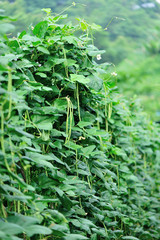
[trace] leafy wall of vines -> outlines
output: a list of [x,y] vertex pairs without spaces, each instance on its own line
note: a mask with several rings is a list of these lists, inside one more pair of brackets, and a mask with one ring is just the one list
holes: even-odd
[[[47,17],[27,32],[23,31],[16,39],[8,39],[5,34],[13,28],[7,21],[7,17],[1,15],[0,66],[0,88],[1,96],[0,103],[1,117],[0,122],[1,126],[0,177],[0,239],[7,240],[21,240],[53,239],[72,240],[89,239],[93,240],[106,239],[113,239],[144,240],[159,239],[159,207],[158,198],[160,150],[159,129],[147,119],[136,102],[123,99],[118,93],[116,85],[115,74],[107,75],[108,63],[98,64],[95,57],[100,55],[105,51],[100,51],[91,43],[88,31],[98,27],[82,21],[76,26],[70,24],[63,24],[63,19],[67,16],[50,16],[50,11],[46,9]],[[83,29],[81,37],[75,37],[74,32]]]

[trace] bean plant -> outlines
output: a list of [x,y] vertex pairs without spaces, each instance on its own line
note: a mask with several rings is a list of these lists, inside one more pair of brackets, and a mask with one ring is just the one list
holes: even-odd
[[100,240],[111,239],[146,240],[159,239],[159,198],[160,142],[159,136],[160,130],[142,111],[136,101],[129,101],[119,94],[116,85],[116,73],[108,74],[109,64],[98,62],[104,52],[94,46],[90,33],[95,29],[100,29],[96,24],[90,24],[80,19],[75,27],[71,22],[67,24],[62,22],[66,15],[52,15],[49,9],[44,9],[47,16],[34,27],[30,26],[28,30],[19,34],[17,38],[7,38],[13,27],[8,21],[12,19],[1,14],[0,33],[0,90],[1,94],[0,103],[0,138],[1,144],[0,159],[0,240],[51,240],[55,239],[68,240],[79,240],[83,239]]

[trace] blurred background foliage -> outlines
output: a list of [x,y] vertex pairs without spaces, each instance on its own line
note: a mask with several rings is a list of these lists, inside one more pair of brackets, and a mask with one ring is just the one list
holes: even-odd
[[120,91],[124,94],[131,98],[137,95],[140,100],[145,111],[148,112],[152,120],[156,121],[160,120],[160,70],[159,66],[160,58],[160,30],[158,27],[160,19],[160,1],[156,0],[134,0],[130,1],[126,0],[119,0],[115,1],[111,0],[80,0],[74,4],[72,0],[4,0],[0,2],[0,8],[5,10],[6,15],[12,16],[18,20],[15,23],[15,35],[25,29],[29,25],[34,25],[43,17],[42,8],[51,8],[54,14],[60,13],[65,9],[70,18],[74,23],[76,22],[75,18],[80,17],[90,23],[95,23],[101,25],[103,30],[93,32],[94,40],[94,44],[100,49],[104,49],[107,51],[103,56],[101,61],[105,61],[112,63],[118,74],[117,78]]

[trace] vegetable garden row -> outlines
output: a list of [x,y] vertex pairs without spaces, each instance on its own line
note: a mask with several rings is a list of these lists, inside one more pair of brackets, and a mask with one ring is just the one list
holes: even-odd
[[[108,63],[97,64],[96,55],[100,56],[105,51],[99,51],[92,43],[88,32],[98,27],[94,24],[90,25],[80,20],[76,27],[62,22],[66,16],[51,16],[49,9],[44,9],[47,13],[46,18],[34,27],[30,27],[28,32],[24,31],[16,38],[7,38],[6,34],[12,30],[12,25],[6,21],[11,19],[1,14],[0,35],[0,80],[0,105],[1,117],[0,122],[1,126],[0,135],[1,142],[0,159],[0,240],[49,240],[53,239],[72,240],[89,239],[94,240],[111,239],[146,240],[159,239],[159,198],[160,142],[160,129],[147,118],[136,101],[128,101],[119,94],[116,85],[116,74],[108,75]],[[78,38],[75,32],[81,29],[82,33]]]

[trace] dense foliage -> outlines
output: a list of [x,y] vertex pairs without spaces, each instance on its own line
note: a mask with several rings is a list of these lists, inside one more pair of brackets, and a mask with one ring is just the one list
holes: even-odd
[[[136,94],[142,101],[143,108],[148,112],[153,121],[159,120],[160,105],[159,104],[159,93],[160,89],[159,76],[159,71],[157,68],[159,60],[159,56],[155,57],[146,58],[146,54],[144,54],[144,45],[149,42],[151,37],[154,38],[155,34],[155,27],[159,25],[160,17],[160,5],[158,1],[136,0],[129,1],[127,0],[119,0],[115,1],[111,0],[88,0],[90,1],[82,0],[74,2],[71,0],[33,0],[5,0],[0,2],[0,8],[4,9],[7,15],[12,16],[18,20],[14,23],[15,27],[14,33],[13,35],[24,30],[30,25],[34,25],[41,20],[43,13],[39,10],[45,7],[51,8],[54,13],[61,12],[65,9],[67,14],[69,12],[69,19],[76,23],[75,21],[75,17],[79,16],[83,16],[81,20],[85,22],[83,19],[90,23],[94,22],[100,25],[105,31],[94,32],[94,44],[100,49],[105,49],[106,53],[103,57],[102,61],[110,62],[118,67],[117,69],[120,73],[120,81],[119,85],[122,91],[123,92],[130,97],[134,96]],[[157,51],[159,47],[159,41],[157,37],[152,42],[151,51]]]
[[[100,51],[90,42],[89,31],[98,28],[95,24],[89,25],[80,20],[77,27],[59,21],[67,16],[50,16],[50,10],[46,9],[47,17],[34,27],[30,27],[29,32],[23,31],[17,38],[9,39],[4,34],[11,31],[12,25],[7,23],[8,18],[4,16],[0,18],[3,22],[0,26],[1,37],[0,44],[1,59],[0,63],[0,75],[1,79],[0,90],[2,96],[0,101],[1,121],[0,182],[0,240],[21,240],[53,239],[72,240],[89,239],[93,240],[104,239],[113,239],[144,240],[159,239],[159,209],[158,198],[160,151],[159,129],[147,120],[136,103],[126,101],[118,94],[115,79],[117,73],[107,74],[108,63],[96,64],[96,56],[99,60],[104,51]],[[80,30],[84,31],[80,37],[76,37],[74,33]]]

